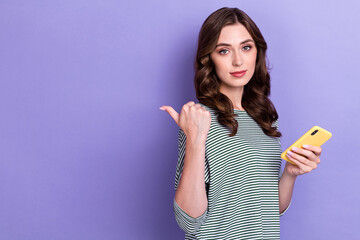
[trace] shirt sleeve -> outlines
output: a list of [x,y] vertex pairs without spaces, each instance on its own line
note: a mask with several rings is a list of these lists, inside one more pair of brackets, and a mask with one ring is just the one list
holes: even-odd
[[[289,204],[287,208],[281,213],[280,214],[279,216],[281,217],[289,208],[291,204],[292,200],[293,199],[291,199]],[[277,130],[279,130],[279,128],[278,119],[277,119],[274,124],[275,125]],[[279,171],[279,175],[278,179],[280,182],[281,174],[282,176],[281,171],[281,165],[280,163]],[[281,148],[281,141],[279,136],[277,139],[280,146],[280,150]],[[279,155],[280,161],[281,162],[282,162],[281,158]]]
[[[280,150],[279,154],[279,158],[280,164],[278,171],[278,182],[280,179],[282,174],[281,173],[281,166],[282,160],[280,154],[281,156],[281,142],[280,137],[278,137],[276,138],[279,145]],[[274,122],[273,126],[275,126],[278,131],[279,129],[278,119]]]
[[[176,220],[179,226],[185,233],[192,234],[196,233],[197,231],[205,221],[207,216],[208,208],[206,210],[202,215],[196,218],[192,217],[185,212],[177,203],[174,197],[173,202],[173,208]],[[186,136],[182,129],[179,127],[178,142],[178,157],[176,169],[175,180],[175,190],[176,192],[181,177],[184,163],[185,152],[186,140]]]

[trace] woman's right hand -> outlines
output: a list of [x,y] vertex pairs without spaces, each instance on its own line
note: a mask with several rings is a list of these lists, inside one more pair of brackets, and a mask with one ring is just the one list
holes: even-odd
[[187,139],[190,139],[194,141],[201,141],[205,142],[207,137],[208,132],[210,128],[211,120],[211,115],[209,111],[208,111],[199,104],[192,101],[187,102],[189,103],[184,104],[179,115],[171,106],[163,106],[159,108],[163,110],[167,111],[174,120],[179,127],[183,130],[186,135]]

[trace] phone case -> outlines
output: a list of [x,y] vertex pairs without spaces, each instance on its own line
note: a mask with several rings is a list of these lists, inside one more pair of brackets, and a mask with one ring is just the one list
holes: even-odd
[[332,137],[332,133],[318,126],[314,126],[308,131],[289,147],[281,154],[281,158],[293,164],[293,165],[297,165],[289,159],[286,155],[287,151],[291,150],[292,147],[304,148],[302,146],[306,144],[309,145],[317,146],[321,146],[323,144]]

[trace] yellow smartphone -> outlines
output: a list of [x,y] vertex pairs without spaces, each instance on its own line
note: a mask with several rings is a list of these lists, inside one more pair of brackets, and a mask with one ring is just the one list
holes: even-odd
[[318,126],[314,126],[308,131],[289,147],[281,154],[281,158],[293,164],[293,165],[297,165],[289,159],[286,155],[287,151],[291,150],[292,147],[304,148],[301,146],[306,145],[320,146],[323,144],[332,137],[332,133]]

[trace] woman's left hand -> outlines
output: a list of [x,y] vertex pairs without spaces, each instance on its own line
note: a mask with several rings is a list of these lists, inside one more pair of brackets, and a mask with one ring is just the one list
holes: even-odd
[[294,176],[302,175],[302,174],[311,172],[312,170],[316,169],[318,164],[320,164],[320,158],[321,152],[322,150],[320,146],[316,146],[308,145],[309,146],[307,149],[303,148],[296,148],[291,150],[292,155],[287,154],[287,156],[290,160],[296,164],[297,165],[294,165],[287,161],[284,170],[285,171],[291,175]]

